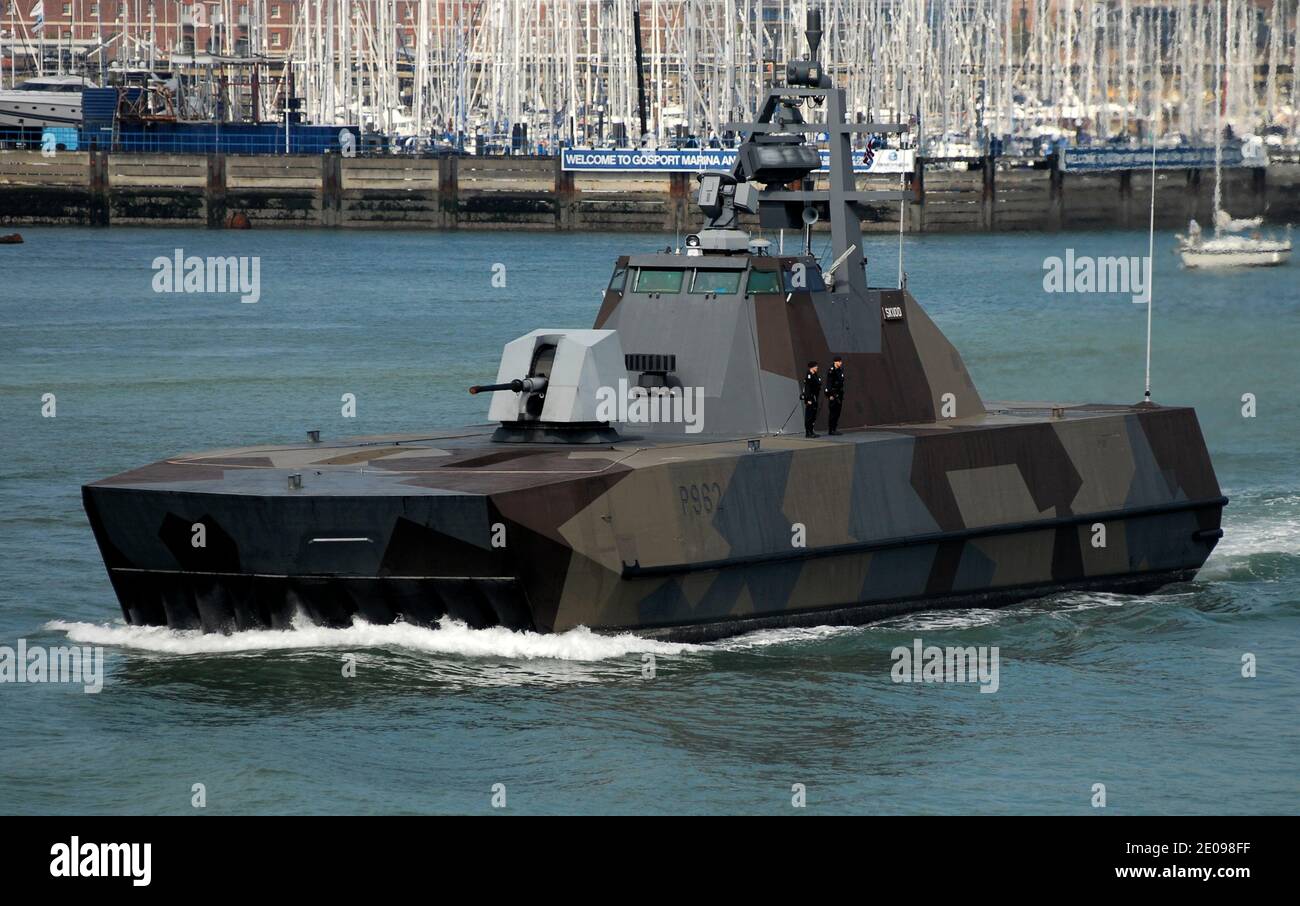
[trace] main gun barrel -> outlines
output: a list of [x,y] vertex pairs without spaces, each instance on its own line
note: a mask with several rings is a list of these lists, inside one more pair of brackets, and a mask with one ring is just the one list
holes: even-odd
[[547,379],[543,377],[533,377],[522,379],[518,379],[506,382],[486,385],[477,385],[469,387],[469,394],[474,395],[483,392],[502,390],[508,390],[518,393],[527,392],[531,393],[544,391],[547,385]]

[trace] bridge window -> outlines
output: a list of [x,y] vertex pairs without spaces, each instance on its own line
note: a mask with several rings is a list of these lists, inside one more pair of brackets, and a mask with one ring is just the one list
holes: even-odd
[[626,267],[616,267],[608,286],[608,289],[618,292],[623,292],[625,287],[627,271]]
[[708,270],[700,269],[695,272],[690,291],[693,294],[733,294],[738,292],[743,271],[715,270]]
[[782,293],[780,271],[770,271],[750,270],[746,292],[750,294],[763,293]]
[[677,293],[681,291],[685,272],[681,269],[656,269],[640,268],[637,274],[634,291],[640,293]]

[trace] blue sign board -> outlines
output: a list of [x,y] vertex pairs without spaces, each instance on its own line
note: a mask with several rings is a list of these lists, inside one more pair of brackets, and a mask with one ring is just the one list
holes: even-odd
[[[1070,148],[1063,149],[1060,158],[1060,169],[1067,171],[1086,171],[1150,169],[1152,165],[1152,148]],[[1182,146],[1169,148],[1156,148],[1156,169],[1212,169],[1215,164],[1215,151],[1213,147]],[[1240,143],[1222,148],[1222,167],[1257,167],[1266,165],[1266,159],[1244,157]]]

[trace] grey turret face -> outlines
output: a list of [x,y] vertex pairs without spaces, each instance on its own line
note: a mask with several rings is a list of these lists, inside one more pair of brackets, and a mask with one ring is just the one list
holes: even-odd
[[[897,196],[858,191],[850,161],[853,134],[905,131],[897,124],[845,124],[844,95],[817,62],[821,17],[809,14],[809,58],[789,64],[786,83],[769,91],[754,123],[726,124],[745,136],[732,171],[700,179],[701,228],[676,252],[619,257],[591,328],[535,330],[506,345],[495,382],[474,389],[491,395],[489,426],[402,436],[224,450],[167,459],[84,487],[86,509],[127,622],[217,631],[287,625],[297,612],[323,623],[462,620],[470,625],[550,632],[578,627],[702,640],[768,626],[855,623],[928,607],[992,606],[1074,587],[1142,592],[1195,575],[1221,535],[1222,495],[1193,410],[1158,406],[984,403],[956,349],[905,288],[869,288],[861,244],[862,204]],[[740,212],[756,213],[764,229],[800,229],[814,215],[830,224],[833,286],[814,256],[773,254],[741,228]],[[803,438],[799,381],[811,360],[826,366],[844,360],[834,384],[840,436]],[[826,189],[813,184],[822,159],[808,138],[829,134]],[[209,541],[202,549],[190,543],[198,524]],[[824,433],[828,412],[822,410],[812,424]]]
[[598,423],[598,390],[627,377],[617,332],[610,330],[568,330],[540,329],[507,344],[503,355],[489,413],[491,421],[513,424],[536,422],[555,425]]

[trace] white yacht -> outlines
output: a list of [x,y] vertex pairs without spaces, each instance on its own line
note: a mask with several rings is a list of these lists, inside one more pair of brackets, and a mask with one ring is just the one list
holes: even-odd
[[[1215,96],[1215,178],[1212,211],[1214,234],[1206,239],[1197,220],[1190,221],[1188,235],[1178,234],[1178,254],[1186,268],[1206,268],[1283,265],[1288,261],[1291,253],[1291,229],[1288,224],[1284,237],[1264,233],[1262,217],[1234,219],[1223,207],[1223,143],[1225,130],[1222,115],[1223,96],[1229,92],[1228,80],[1232,70],[1224,67],[1222,59],[1216,54],[1214,74]],[[1268,166],[1268,157],[1263,140],[1253,136],[1243,138],[1241,149],[1243,163],[1252,166]]]
[[1187,236],[1180,234],[1178,252],[1185,266],[1191,268],[1255,266],[1272,266],[1285,264],[1290,257],[1292,246],[1289,226],[1283,238],[1261,233],[1262,218],[1234,219],[1221,209],[1215,212],[1215,231],[1212,237],[1204,238],[1199,224],[1192,219]]
[[95,86],[79,76],[45,76],[31,78],[13,88],[0,90],[0,129],[35,129],[49,127],[79,127],[82,122],[82,89]]

